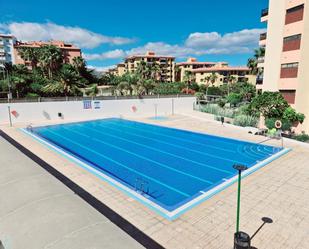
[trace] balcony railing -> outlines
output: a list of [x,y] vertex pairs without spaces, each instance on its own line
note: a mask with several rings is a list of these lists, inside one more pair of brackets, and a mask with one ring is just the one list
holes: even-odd
[[258,75],[256,79],[256,84],[259,85],[263,84],[263,75]]
[[269,10],[270,9],[266,8],[262,10],[261,13],[261,17],[267,16],[269,12]]
[[259,63],[264,63],[265,59],[265,57],[259,57],[257,61]]
[[263,40],[265,40],[267,37],[267,33],[266,32],[261,34],[260,35],[260,41]]

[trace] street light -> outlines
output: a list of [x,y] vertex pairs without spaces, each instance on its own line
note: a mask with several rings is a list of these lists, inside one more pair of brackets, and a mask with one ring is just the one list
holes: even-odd
[[238,186],[237,205],[237,209],[236,228],[236,232],[234,235],[234,249],[241,249],[250,248],[251,241],[250,240],[250,236],[247,234],[243,232],[239,231],[240,211],[240,202],[241,182],[241,172],[247,169],[248,168],[244,165],[237,164],[233,165],[233,168],[238,171]]

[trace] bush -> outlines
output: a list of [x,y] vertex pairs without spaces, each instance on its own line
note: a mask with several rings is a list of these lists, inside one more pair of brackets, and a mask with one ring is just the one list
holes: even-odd
[[222,98],[220,98],[218,102],[218,106],[222,107],[221,108],[225,107],[226,103],[226,100]]
[[170,83],[161,83],[157,84],[153,90],[153,93],[156,94],[163,94],[161,95],[168,94],[180,94],[182,90],[185,86],[185,84],[181,82],[174,82]]
[[305,142],[309,141],[309,135],[303,133],[303,134],[293,136],[293,140],[294,139],[298,141]]
[[202,108],[201,111],[204,112],[213,114],[217,116],[222,116],[230,118],[233,118],[234,114],[234,111],[230,109],[224,109],[219,106],[216,104],[208,104]]
[[[268,129],[272,129],[276,128],[275,126],[275,122],[279,119],[275,118],[269,118],[265,120],[265,124]],[[282,125],[281,129],[284,131],[289,131],[291,129],[292,125],[292,123],[290,121],[286,120],[281,120],[282,124]]]
[[304,119],[305,119],[305,115],[301,113],[297,113],[292,107],[288,107],[284,112],[283,115],[283,119],[288,120],[291,122],[298,122],[303,123]]
[[257,117],[245,115],[239,115],[235,117],[234,120],[233,124],[236,125],[244,127],[249,127],[247,126],[253,127],[257,127],[259,119]]
[[200,92],[196,92],[195,95],[195,97],[199,100],[204,100],[205,98],[205,97],[204,93]]
[[227,102],[231,104],[232,106],[236,106],[238,104],[242,101],[242,95],[240,94],[234,93],[230,93],[227,97]]
[[207,94],[210,95],[218,95],[222,96],[223,94],[219,87],[211,86],[209,88],[208,86]]

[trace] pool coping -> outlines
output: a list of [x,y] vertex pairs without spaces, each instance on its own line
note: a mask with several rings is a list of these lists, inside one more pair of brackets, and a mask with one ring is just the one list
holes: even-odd
[[[100,179],[108,183],[129,196],[138,201],[147,207],[168,220],[172,221],[176,219],[184,213],[208,199],[222,191],[237,181],[239,175],[236,175],[229,179],[196,197],[177,208],[171,211],[168,210],[153,201],[150,200],[139,193],[121,183],[121,182],[101,172],[90,165],[84,162],[73,155],[54,145],[45,140],[24,128],[20,128],[19,131],[21,131],[46,147],[82,168],[94,175]],[[251,174],[273,161],[287,153],[292,150],[289,148],[285,148],[273,155],[249,168],[249,169],[243,172],[242,179]]]

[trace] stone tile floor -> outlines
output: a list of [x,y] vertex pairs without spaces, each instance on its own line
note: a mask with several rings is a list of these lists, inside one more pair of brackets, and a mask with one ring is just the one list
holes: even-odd
[[[0,127],[9,135],[53,166],[140,229],[167,248],[184,249],[188,248],[193,249],[204,248],[211,249],[232,248],[236,214],[236,188],[235,184],[190,210],[174,221],[168,221],[113,187],[39,144],[16,129]],[[262,223],[261,218],[265,216],[273,220],[273,224],[266,224],[254,238],[252,244],[255,248],[288,249],[305,249],[309,247],[309,146],[289,140],[284,140],[284,146],[294,149],[292,151],[257,171],[243,180],[242,185],[241,229],[251,235],[255,232]],[[203,113],[193,112],[182,115],[174,115],[165,120],[138,119],[139,121],[202,132],[228,137],[256,142],[264,141],[265,137],[248,134],[248,130],[227,124],[223,126],[218,122],[210,120]],[[266,143],[279,146],[281,141],[273,140]]]

